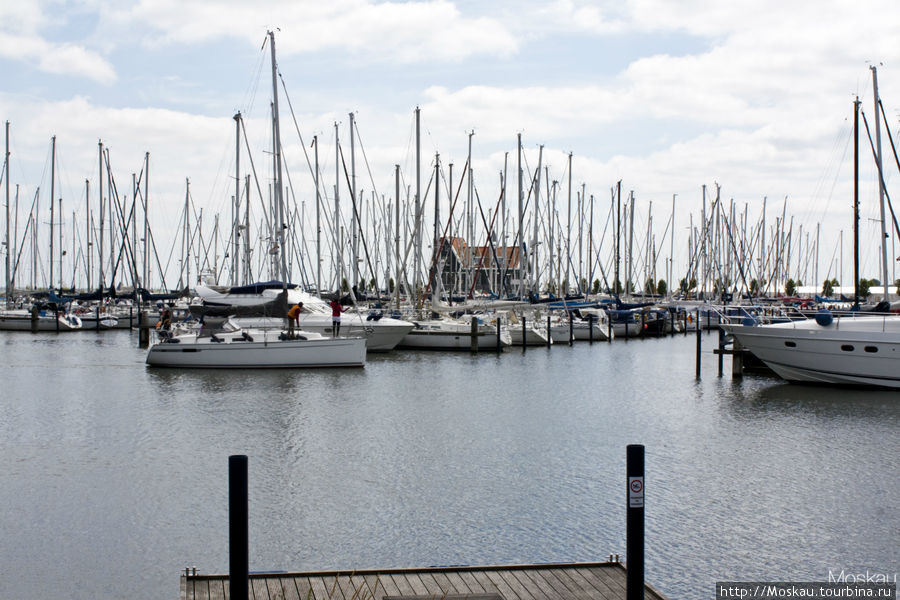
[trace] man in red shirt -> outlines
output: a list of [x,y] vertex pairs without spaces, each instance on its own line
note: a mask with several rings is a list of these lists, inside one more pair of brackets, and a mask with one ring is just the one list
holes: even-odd
[[340,331],[341,319],[341,314],[347,310],[339,303],[337,299],[333,299],[329,304],[332,310],[332,333],[333,337],[338,337]]

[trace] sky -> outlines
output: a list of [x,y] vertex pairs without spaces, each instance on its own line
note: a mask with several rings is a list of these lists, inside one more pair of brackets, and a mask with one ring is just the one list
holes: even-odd
[[[349,114],[355,115],[358,190],[392,199],[395,165],[400,165],[404,186],[415,186],[414,110],[420,107],[423,191],[438,153],[444,169],[453,162],[455,187],[471,141],[474,184],[486,211],[494,209],[506,157],[513,187],[519,134],[530,171],[541,161],[549,181],[559,181],[557,207],[564,230],[567,222],[568,154],[572,154],[573,205],[577,190],[595,198],[595,237],[599,242],[609,211],[611,188],[621,181],[624,194],[634,193],[636,243],[646,244],[648,225],[659,251],[658,272],[664,271],[674,230],[676,280],[688,261],[688,225],[699,221],[704,189],[748,215],[748,230],[765,214],[768,228],[783,214],[793,223],[794,242],[819,230],[818,275],[852,279],[852,110],[857,95],[871,127],[875,128],[871,66],[875,66],[889,129],[897,139],[900,114],[900,13],[894,0],[836,1],[563,0],[374,2],[367,0],[302,1],[146,0],[116,2],[38,0],[0,3],[0,119],[10,122],[10,184],[19,187],[19,238],[38,185],[42,188],[41,227],[49,223],[50,139],[57,136],[56,196],[64,198],[64,247],[81,244],[87,179],[96,205],[99,140],[107,148],[119,192],[130,197],[131,173],[141,173],[146,152],[150,157],[150,222],[169,288],[178,271],[172,260],[188,179],[195,208],[203,211],[207,233],[214,214],[228,222],[234,185],[234,114],[241,110],[263,189],[271,177],[271,137],[267,114],[272,93],[267,30],[275,31],[279,71],[288,96],[280,89],[282,144],[294,194],[308,218],[316,197],[303,150],[318,135],[324,189],[330,204],[335,177],[334,122],[338,123],[342,152],[349,161]],[[861,275],[879,278],[880,215],[874,163],[863,128],[861,152]],[[889,193],[898,173],[885,132],[885,176]],[[892,269],[900,252],[891,237],[888,253]],[[427,202],[425,223],[433,222]],[[805,273],[812,278],[812,257]]]

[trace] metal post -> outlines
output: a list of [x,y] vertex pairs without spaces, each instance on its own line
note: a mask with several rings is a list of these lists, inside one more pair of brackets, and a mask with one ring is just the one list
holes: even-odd
[[701,375],[701,331],[699,319],[700,319],[700,311],[701,310],[697,309],[696,336],[696,378],[699,379]]
[[498,355],[502,351],[501,332],[501,318],[499,314],[497,314],[496,321],[496,336],[497,340],[496,344],[496,348]]
[[229,571],[230,596],[231,600],[248,600],[249,592],[249,551],[248,528],[248,457],[244,455],[231,455],[229,459]]
[[568,314],[569,318],[569,345],[572,346],[574,339],[574,334],[573,315],[570,311]]
[[476,353],[478,352],[478,326],[477,319],[473,314],[471,321],[471,352]]
[[527,345],[527,341],[526,336],[527,338],[526,324],[527,320],[523,312],[522,323],[522,344],[523,352],[525,352]]
[[588,314],[589,338],[589,344],[592,345],[594,340],[593,331],[594,318],[592,313]]
[[551,318],[549,313],[548,312],[547,319],[547,345],[548,349],[550,347],[552,343],[551,328]]
[[722,377],[723,373],[723,365],[725,345],[725,332],[720,326],[719,330],[718,359],[718,377]]
[[608,340],[607,338],[608,343],[612,343],[613,336],[613,332],[612,321],[610,317],[608,311],[607,314],[607,327],[608,329],[607,334]]
[[627,498],[626,551],[627,555],[626,572],[626,600],[644,600],[644,554],[645,544],[644,495],[645,449],[643,445],[628,445],[626,449]]

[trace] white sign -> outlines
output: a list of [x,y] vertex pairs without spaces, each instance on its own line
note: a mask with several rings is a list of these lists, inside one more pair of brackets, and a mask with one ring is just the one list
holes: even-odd
[[643,477],[628,477],[628,486],[629,508],[644,508],[644,486]]

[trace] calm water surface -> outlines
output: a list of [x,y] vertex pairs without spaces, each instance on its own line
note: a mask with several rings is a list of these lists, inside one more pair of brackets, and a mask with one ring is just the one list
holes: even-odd
[[146,369],[143,352],[127,332],[29,335],[0,332],[0,507],[0,598],[176,599],[180,569],[194,565],[202,572],[227,572],[227,456],[249,455],[251,571],[605,560],[610,553],[625,554],[625,445],[646,444],[647,579],[672,598],[709,599],[716,580],[825,581],[831,573],[898,573],[900,561],[900,394],[789,386],[769,377],[748,377],[739,382],[716,377],[715,336],[704,336],[703,379],[695,381],[693,337],[519,350],[490,355],[402,352],[372,357],[362,370],[202,372]]

